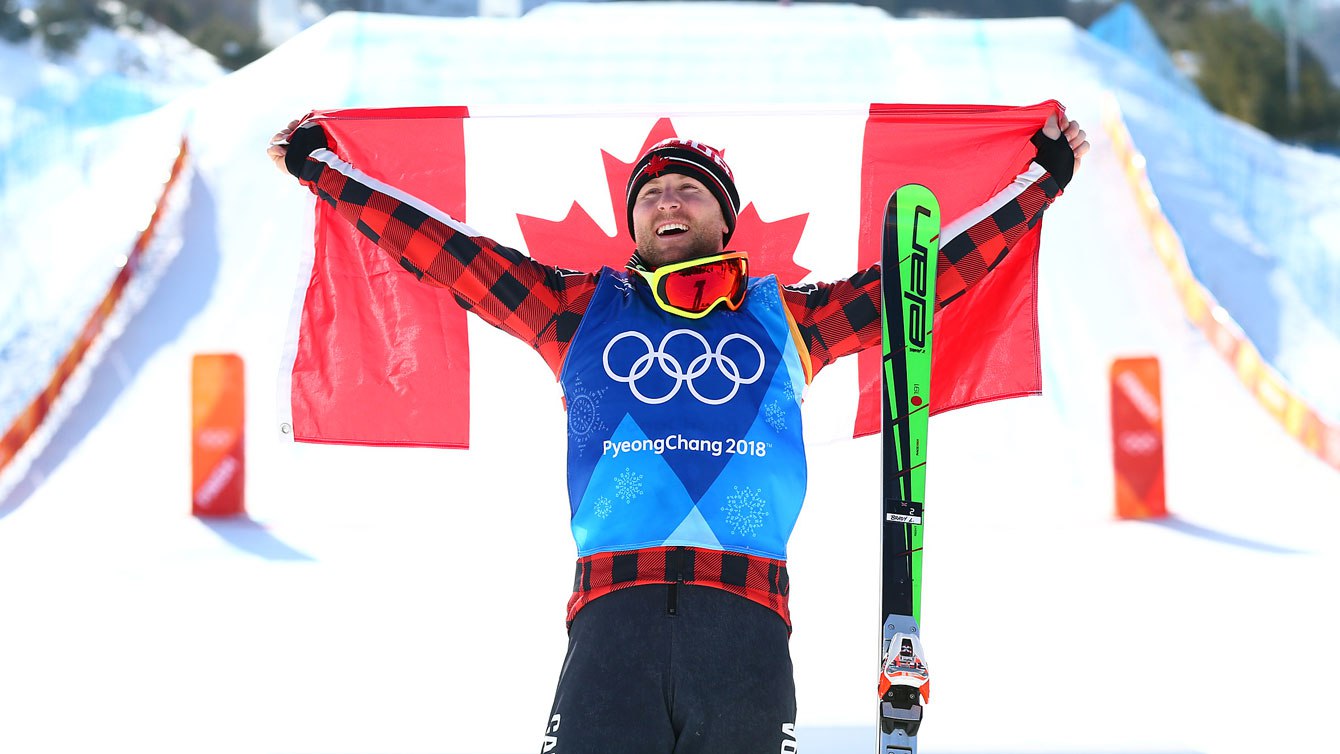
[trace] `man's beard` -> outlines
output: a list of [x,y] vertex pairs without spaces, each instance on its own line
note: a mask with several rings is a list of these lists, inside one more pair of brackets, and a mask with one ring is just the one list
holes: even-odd
[[638,240],[637,245],[638,256],[651,270],[667,264],[710,256],[721,253],[723,249],[720,240],[721,236],[710,229],[691,231],[687,234],[691,236],[685,244],[684,239],[679,239],[681,244],[675,251],[668,252],[655,246],[656,237],[653,233],[650,241]]

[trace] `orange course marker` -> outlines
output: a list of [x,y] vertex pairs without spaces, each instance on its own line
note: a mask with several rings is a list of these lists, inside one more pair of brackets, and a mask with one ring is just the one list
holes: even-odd
[[1159,361],[1154,356],[1116,359],[1110,368],[1112,436],[1117,517],[1121,519],[1138,519],[1166,517],[1163,415],[1161,396]]
[[245,514],[244,488],[245,454],[244,418],[245,414],[244,367],[242,359],[237,354],[198,354],[193,357],[192,372],[192,514],[199,517],[235,516]]

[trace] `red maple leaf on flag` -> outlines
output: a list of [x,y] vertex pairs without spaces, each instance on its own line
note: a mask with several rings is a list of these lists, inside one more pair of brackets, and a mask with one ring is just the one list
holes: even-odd
[[[578,202],[573,202],[566,216],[558,221],[517,214],[518,222],[531,257],[542,262],[576,270],[595,271],[604,265],[621,270],[634,250],[627,223],[626,187],[638,157],[654,144],[677,135],[669,118],[661,118],[652,128],[632,162],[624,162],[605,151],[601,151],[616,227],[613,235],[607,235]],[[783,285],[798,282],[810,272],[794,262],[794,257],[809,214],[802,214],[771,222],[762,219],[752,202],[740,211],[730,245],[731,250],[748,251],[752,275],[776,274]]]

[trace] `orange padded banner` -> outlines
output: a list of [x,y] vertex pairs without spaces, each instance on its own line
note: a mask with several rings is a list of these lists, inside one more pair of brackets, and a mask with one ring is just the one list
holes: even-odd
[[198,354],[193,358],[192,373],[192,512],[194,516],[232,516],[245,514],[244,487],[245,454],[244,429],[245,401],[243,360],[235,354]]
[[1167,516],[1164,484],[1163,421],[1159,363],[1156,357],[1115,359],[1110,370],[1113,457],[1116,494],[1116,516],[1123,519],[1142,519]]

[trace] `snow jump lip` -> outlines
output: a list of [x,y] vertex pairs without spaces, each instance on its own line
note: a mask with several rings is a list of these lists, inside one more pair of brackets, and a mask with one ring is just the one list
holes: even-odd
[[[83,393],[79,378],[95,368],[117,323],[135,316],[134,301],[145,297],[127,295],[133,285],[154,286],[153,276],[140,274],[146,259],[156,246],[160,226],[171,213],[183,211],[185,202],[173,200],[174,192],[190,163],[190,147],[184,136],[147,224],[137,236],[120,269],[88,316],[75,339],[57,363],[45,386],[14,419],[0,440],[0,501],[4,500],[26,471],[27,463],[43,450],[45,441]],[[6,512],[0,508],[0,518]]]
[[1340,425],[1329,421],[1292,387],[1285,378],[1268,363],[1240,326],[1204,285],[1195,278],[1178,232],[1164,213],[1145,168],[1146,159],[1134,143],[1115,98],[1109,93],[1103,100],[1102,120],[1120,164],[1134,194],[1153,247],[1166,270],[1182,309],[1189,320],[1205,337],[1259,404],[1294,440],[1331,467],[1340,470]]

